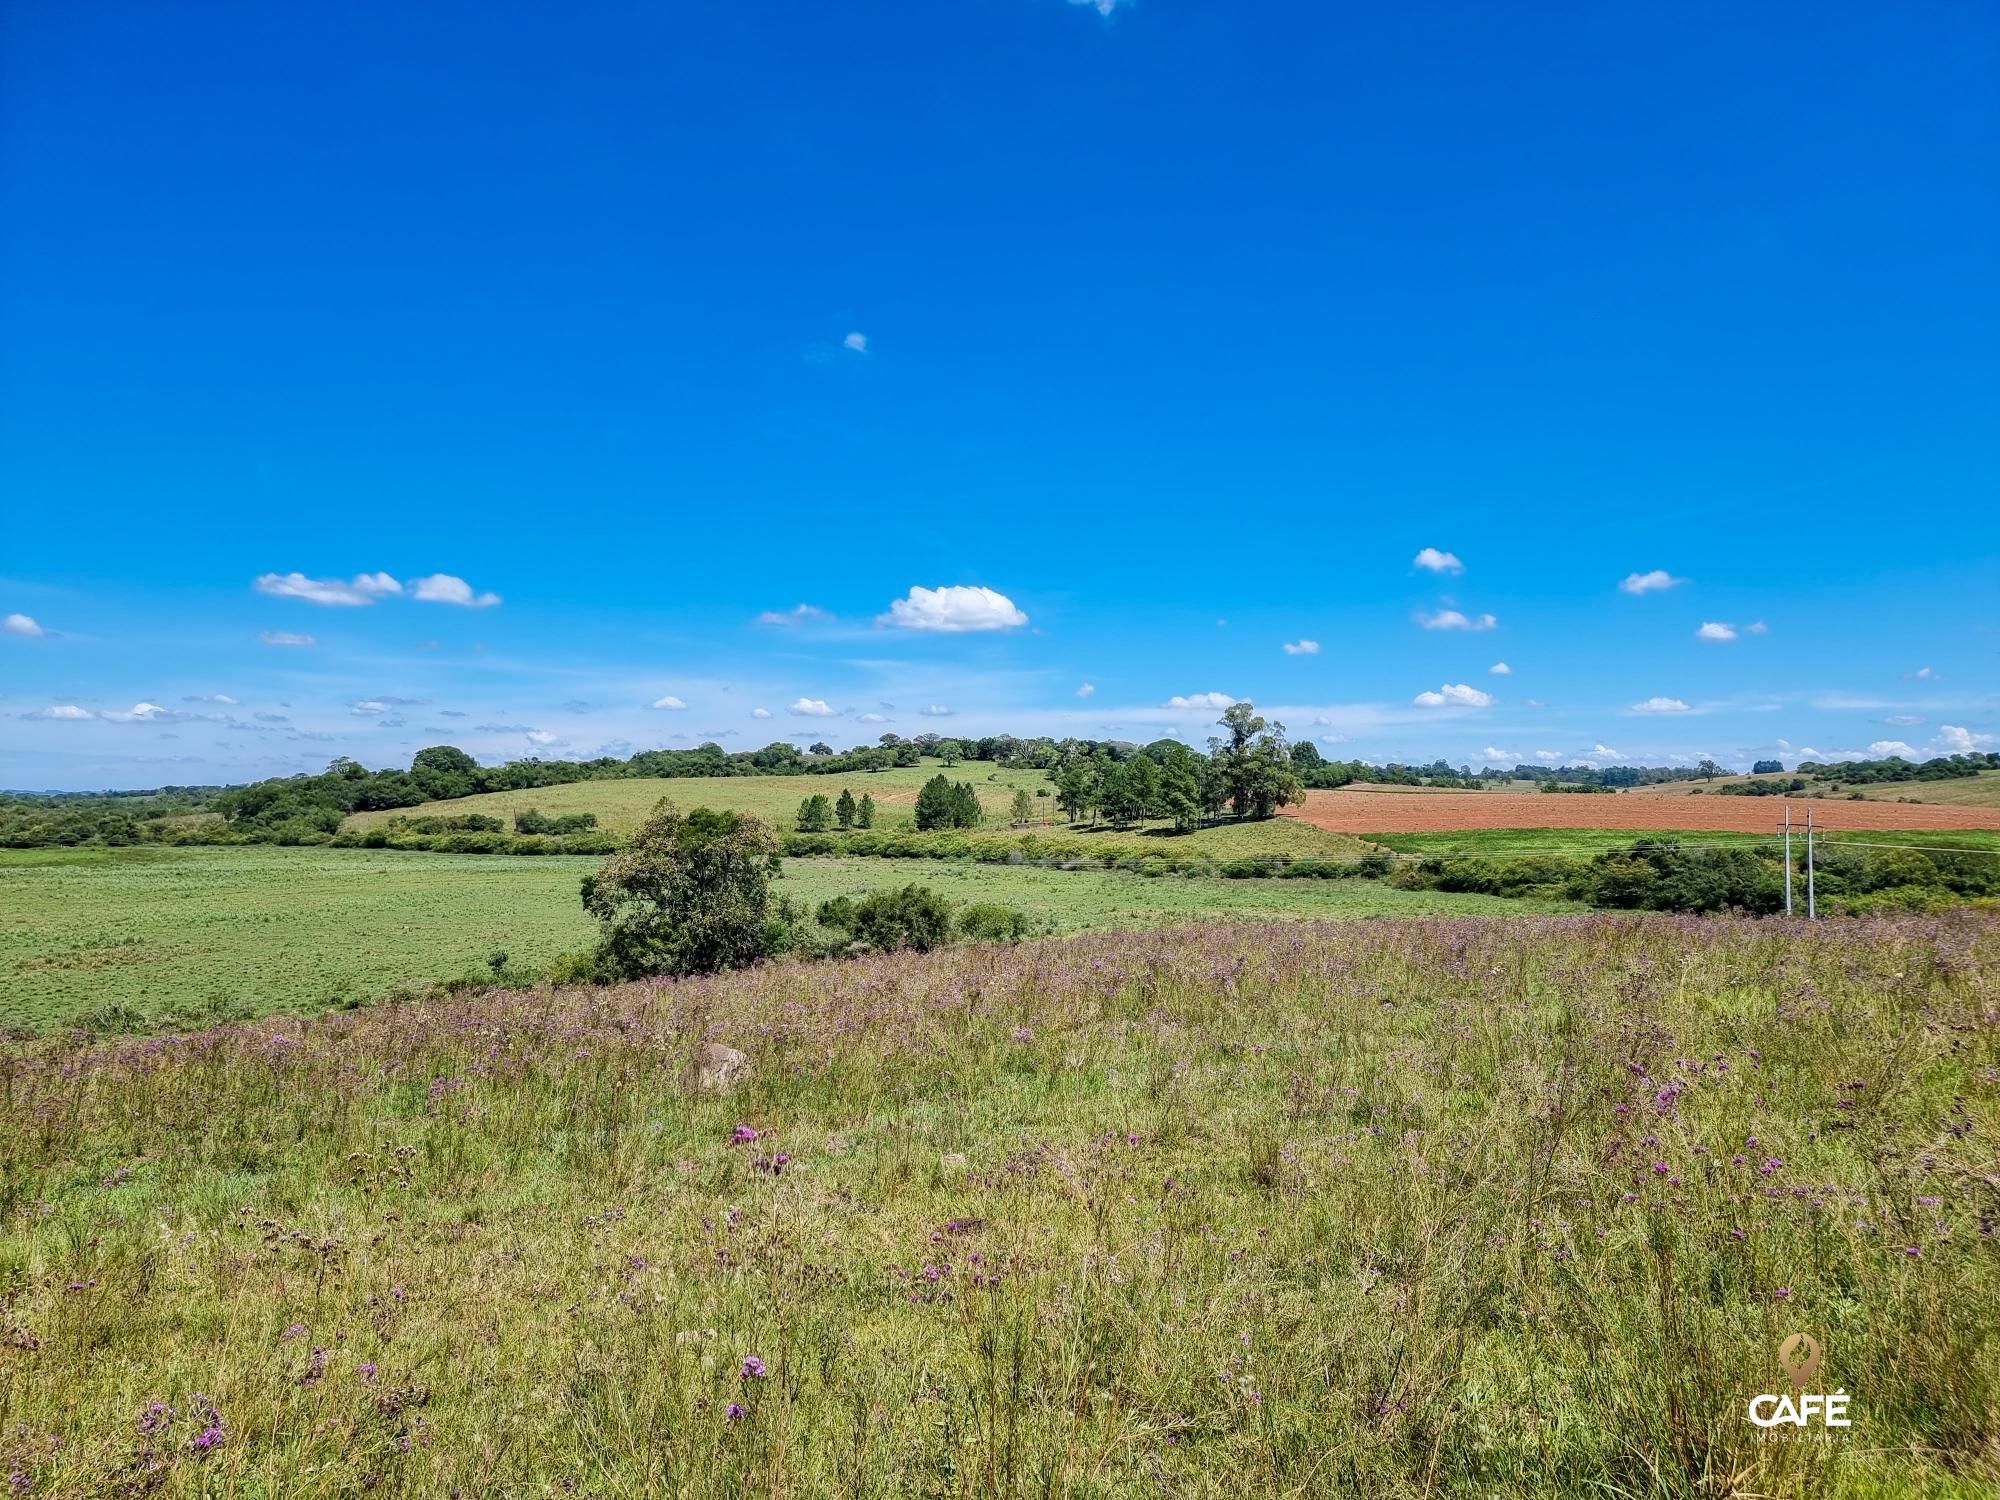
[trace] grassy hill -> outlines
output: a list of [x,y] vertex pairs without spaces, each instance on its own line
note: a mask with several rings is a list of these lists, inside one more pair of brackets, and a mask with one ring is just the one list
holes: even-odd
[[552,816],[583,812],[596,813],[601,828],[618,836],[631,832],[663,797],[684,809],[699,806],[753,813],[781,831],[792,830],[801,801],[817,793],[836,800],[843,789],[875,798],[877,830],[911,830],[917,794],[923,783],[940,773],[974,787],[984,815],[983,836],[1008,836],[1015,790],[1027,789],[1046,824],[1021,832],[1126,845],[1133,849],[1228,858],[1262,856],[1356,858],[1366,847],[1350,835],[1322,831],[1286,818],[1243,824],[1228,822],[1179,834],[1164,822],[1126,828],[1068,824],[1055,802],[1048,776],[1042,771],[997,769],[983,762],[966,762],[952,769],[929,759],[921,767],[870,773],[771,777],[643,778],[587,781],[539,789],[493,793],[396,810],[350,814],[343,828],[366,830],[398,817],[488,815],[510,823],[516,813],[532,807]]

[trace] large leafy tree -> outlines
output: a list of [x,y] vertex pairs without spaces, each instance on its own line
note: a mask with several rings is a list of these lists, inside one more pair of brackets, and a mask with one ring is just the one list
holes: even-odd
[[1219,723],[1226,733],[1209,741],[1222,793],[1239,818],[1270,818],[1279,806],[1302,799],[1302,784],[1287,747],[1283,724],[1267,721],[1255,713],[1253,704],[1245,700],[1229,706]]
[[697,808],[684,815],[663,799],[622,849],[583,882],[583,907],[602,924],[598,948],[598,969],[618,977],[715,972],[756,962],[769,950],[771,918],[769,880],[776,867],[776,840],[764,822],[746,814]]

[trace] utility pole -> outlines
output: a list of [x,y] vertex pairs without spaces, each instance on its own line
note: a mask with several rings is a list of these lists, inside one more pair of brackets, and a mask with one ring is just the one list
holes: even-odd
[[1791,820],[1788,800],[1783,804],[1784,818],[1782,827],[1784,842],[1784,891],[1785,913],[1789,919],[1793,914],[1793,865],[1791,831]]
[[1807,825],[1807,874],[1808,920],[1816,919],[1816,903],[1814,853],[1814,822],[1813,809],[1809,807]]

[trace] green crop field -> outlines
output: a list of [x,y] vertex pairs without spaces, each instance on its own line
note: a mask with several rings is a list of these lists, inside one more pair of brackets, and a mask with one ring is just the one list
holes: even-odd
[[974,786],[985,817],[981,837],[1007,837],[1014,792],[1027,789],[1044,824],[1022,832],[1049,838],[1074,838],[1160,852],[1223,859],[1258,856],[1354,858],[1364,851],[1364,844],[1351,836],[1323,831],[1293,819],[1222,823],[1178,834],[1164,822],[1125,828],[1066,822],[1054,801],[1046,772],[998,769],[978,761],[947,769],[935,760],[918,768],[824,776],[604,779],[529,790],[490,793],[395,810],[351,814],[343,826],[352,830],[379,827],[396,818],[494,816],[511,826],[513,815],[530,807],[551,815],[594,813],[604,831],[627,835],[664,797],[683,809],[705,807],[753,813],[782,832],[793,830],[801,801],[817,793],[836,800],[843,789],[875,797],[877,830],[911,830],[918,789],[936,774]]
[[[1536,828],[1516,829],[1475,829],[1365,834],[1365,841],[1408,854],[1459,854],[1492,857],[1531,854],[1563,854],[1586,858],[1613,848],[1626,848],[1637,842],[1679,842],[1684,848],[1727,845],[1778,846],[1776,836],[1718,831]],[[2000,831],[1989,830],[1870,831],[1819,834],[1823,842],[1850,842],[1864,847],[1893,846],[1965,850],[2000,850]],[[1794,814],[1801,819],[1794,836],[1794,857],[1804,859],[1803,814]]]
[[1908,801],[1925,804],[1985,808],[2000,807],[2000,771],[1983,771],[1972,777],[1938,781],[1887,783],[1852,788],[1869,800]]
[[[0,852],[0,1027],[46,1029],[112,1006],[133,1012],[130,1022],[330,1008],[457,977],[488,974],[487,955],[504,949],[512,977],[532,978],[560,953],[588,945],[594,928],[579,906],[578,883],[595,859],[441,855],[387,851],[246,846]],[[1550,908],[1478,896],[1397,891],[1373,881],[1244,881],[1153,879],[1123,872],[1067,871],[940,861],[832,858],[788,861],[776,891],[806,904],[917,881],[957,902],[994,901],[1024,909],[1039,930],[1055,932],[1213,920],[1464,912],[1525,913]]]

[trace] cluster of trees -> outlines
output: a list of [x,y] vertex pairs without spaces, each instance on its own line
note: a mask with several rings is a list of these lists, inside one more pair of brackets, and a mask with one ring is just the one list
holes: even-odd
[[597,814],[583,812],[550,816],[535,808],[527,808],[516,812],[513,819],[515,832],[524,835],[540,835],[563,836],[594,830],[598,824]]
[[843,831],[855,828],[868,829],[874,826],[876,808],[872,794],[865,793],[857,802],[849,789],[843,788],[837,800],[831,800],[823,794],[813,794],[802,801],[796,820],[797,831],[804,833],[825,832],[836,826]]
[[1846,785],[1864,785],[1899,782],[1948,780],[1976,776],[1983,771],[2000,770],[2000,753],[1971,752],[1947,757],[1937,757],[1918,763],[1899,757],[1849,762],[1800,762],[1797,771],[1815,779]]
[[1727,769],[1711,760],[1703,760],[1694,767],[1676,766],[1651,767],[1631,766],[1594,767],[1564,765],[1553,768],[1519,762],[1510,770],[1483,768],[1480,774],[1485,778],[1594,786],[1612,789],[1698,780],[1710,780],[1730,774]]
[[915,826],[921,831],[977,828],[982,816],[976,792],[969,783],[952,783],[941,773],[927,781],[919,792],[914,811]]
[[[1117,746],[1080,747],[1064,757],[1051,772],[1057,803],[1074,824],[1088,817],[1122,825],[1157,818],[1169,820],[1178,828],[1189,829],[1229,808],[1239,818],[1263,819],[1273,816],[1280,806],[1301,800],[1305,781],[1300,771],[1299,747],[1288,746],[1283,725],[1263,719],[1248,701],[1232,705],[1218,723],[1225,733],[1210,739],[1206,758],[1176,740],[1162,739],[1136,750]],[[1025,821],[1033,806],[1016,797],[1016,821]]]
[[214,787],[170,787],[139,793],[108,793],[0,794],[0,848],[60,847],[93,844],[119,846],[139,843],[158,832],[157,820],[197,813],[222,789]]
[[1796,795],[1807,790],[1810,784],[1805,777],[1793,776],[1782,781],[1742,782],[1725,785],[1713,789],[1715,795],[1750,796],[1781,796]]
[[[1513,896],[1558,896],[1610,909],[1771,914],[1783,910],[1784,870],[1782,847],[1776,844],[1688,847],[1675,840],[1643,841],[1587,859],[1550,855],[1500,859],[1471,856],[1430,856],[1397,870],[1391,882],[1402,887]],[[2000,895],[2000,860],[1987,851],[1856,847],[1826,841],[1817,850],[1815,878],[1821,910],[1831,913],[1864,911],[1881,908],[1929,909],[1966,900]],[[1804,872],[1795,869],[1795,909],[1804,910]]]

